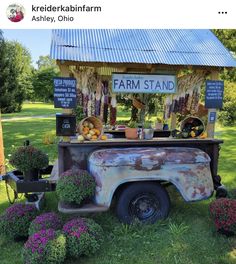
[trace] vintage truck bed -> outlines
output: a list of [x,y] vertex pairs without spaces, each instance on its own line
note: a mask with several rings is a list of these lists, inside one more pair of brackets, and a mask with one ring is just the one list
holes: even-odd
[[[162,137],[160,138],[155,138],[151,140],[128,140],[124,138],[116,138],[105,141],[91,141],[68,143],[63,142],[59,143],[58,147],[59,155],[59,174],[70,168],[74,166],[81,169],[88,169],[88,161],[90,154],[96,150],[114,148],[125,148],[130,147],[134,148],[147,147],[156,147],[160,148],[165,147],[178,147],[197,148],[202,150],[208,154],[211,160],[210,165],[211,172],[213,179],[215,189],[220,185],[219,178],[217,175],[219,153],[220,145],[224,141],[216,139],[180,139],[166,138]],[[99,207],[93,204],[80,208],[74,208],[68,207],[62,203],[59,203],[59,211],[66,213],[80,213],[92,211],[96,212],[108,210],[108,207],[99,206]]]
[[218,161],[220,146],[223,142],[222,140],[214,139],[180,139],[166,138],[163,137],[159,138],[154,138],[151,140],[128,140],[124,138],[117,138],[111,139],[104,141],[87,141],[80,143],[66,143],[62,142],[58,144],[59,160],[59,174],[72,167],[72,166],[76,166],[82,169],[87,169],[87,159],[89,155],[92,151],[104,148],[112,148],[116,147],[120,148],[125,147],[142,147],[146,146],[155,147],[187,147],[196,148],[200,149],[204,151],[210,156],[211,160],[210,165],[213,178],[217,176],[218,165]]

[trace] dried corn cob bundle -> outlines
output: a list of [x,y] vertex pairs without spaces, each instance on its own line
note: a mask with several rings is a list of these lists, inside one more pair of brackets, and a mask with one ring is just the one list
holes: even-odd
[[95,103],[96,99],[94,92],[92,92],[91,95],[91,115],[94,116],[95,114],[95,105],[96,101]]
[[179,98],[179,113],[182,114],[184,110],[185,106],[185,97],[184,93],[181,93],[180,97]]
[[104,102],[104,112],[103,119],[105,123],[106,125],[108,120],[108,116],[109,100],[109,95],[108,82],[106,81],[103,82],[103,86]]
[[100,114],[100,120],[104,121],[104,95],[102,95],[101,99]]
[[112,95],[110,106],[110,125],[113,126],[116,124],[117,108],[117,104],[116,95]]
[[88,96],[89,98],[87,106],[87,115],[88,117],[92,116],[92,94],[91,94]]
[[98,80],[97,83],[96,91],[95,104],[95,116],[100,116],[101,102],[102,85],[102,84],[101,80]]

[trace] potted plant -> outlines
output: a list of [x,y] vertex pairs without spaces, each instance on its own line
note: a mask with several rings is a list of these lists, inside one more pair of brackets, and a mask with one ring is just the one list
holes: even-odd
[[125,135],[127,139],[137,139],[138,137],[138,132],[137,123],[134,121],[130,121],[127,128],[125,130]]
[[11,165],[12,165],[22,172],[24,176],[24,180],[27,181],[38,180],[39,169],[41,169],[48,166],[49,160],[47,154],[46,154],[40,150],[30,145],[26,145],[28,146],[22,146],[16,149],[13,153],[10,160]]
[[143,131],[144,135],[144,139],[145,139],[149,140],[153,138],[154,133],[154,129],[152,127],[152,122],[150,121],[146,121],[145,123],[144,121],[143,129],[144,127]]
[[155,128],[157,130],[163,130],[163,122],[161,118],[157,117],[156,119]]
[[57,182],[56,191],[60,201],[80,206],[83,201],[90,199],[94,196],[95,192],[96,184],[95,180],[86,170],[70,169],[61,174]]

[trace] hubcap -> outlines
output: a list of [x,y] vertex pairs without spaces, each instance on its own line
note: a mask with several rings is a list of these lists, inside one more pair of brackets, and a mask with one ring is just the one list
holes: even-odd
[[131,200],[129,210],[130,208],[130,213],[135,217],[139,219],[140,221],[144,221],[149,219],[157,215],[160,209],[160,206],[159,202],[156,197],[152,194],[142,194],[135,197],[135,198]]

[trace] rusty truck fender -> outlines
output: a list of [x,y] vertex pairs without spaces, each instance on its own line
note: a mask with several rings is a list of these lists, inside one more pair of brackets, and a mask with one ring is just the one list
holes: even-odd
[[110,206],[113,196],[118,187],[126,183],[145,181],[162,181],[169,182],[176,186],[185,201],[195,201],[205,199],[211,196],[214,190],[212,177],[210,167],[210,158],[207,153],[199,149],[182,147],[141,147],[139,148],[120,148],[102,149],[95,151],[89,156],[88,163],[88,169],[95,179],[97,184],[95,199],[96,204],[108,207]]

